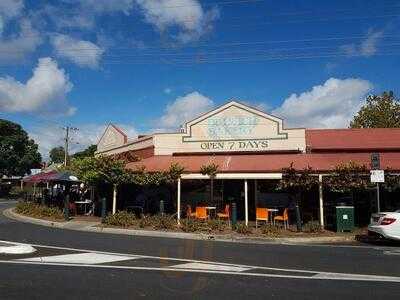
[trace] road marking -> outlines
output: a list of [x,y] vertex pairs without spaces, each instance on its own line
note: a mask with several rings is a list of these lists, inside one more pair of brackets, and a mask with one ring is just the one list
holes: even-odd
[[41,257],[34,257],[30,258],[18,259],[20,261],[32,262],[53,263],[78,264],[98,264],[114,262],[120,261],[131,260],[136,259],[141,257],[137,256],[136,258],[129,256],[122,256],[105,254],[93,253],[79,253],[77,254],[71,254],[51,256]]
[[400,255],[400,250],[393,250],[389,251],[384,251],[383,253],[386,255]]
[[206,270],[222,271],[239,272],[247,271],[251,269],[251,268],[244,267],[234,266],[215,264],[198,263],[194,262],[195,263],[189,263],[171,266],[170,268],[185,269]]
[[[248,270],[255,269],[261,270],[265,273],[260,272],[254,273],[250,272],[226,271],[222,271],[203,269],[177,268],[178,264],[173,267],[143,267],[112,265],[84,264],[74,263],[55,263],[51,262],[45,263],[37,261],[5,260],[0,260],[0,263],[19,264],[45,265],[78,267],[99,268],[122,269],[126,270],[159,271],[183,272],[192,273],[221,274],[230,274],[246,276],[261,277],[289,278],[296,279],[323,280],[369,281],[392,282],[400,283],[400,277],[392,276],[385,276],[362,274],[353,274],[326,272],[311,270],[290,269],[243,265],[223,263],[208,261],[174,258],[152,256],[128,254],[109,252],[96,251],[65,247],[49,246],[44,245],[32,244],[32,246],[63,250],[76,251],[84,253],[112,255],[125,257],[131,260],[142,258],[171,261],[201,264],[219,266],[244,268]],[[276,271],[288,272],[297,273],[292,275],[288,274],[276,274]],[[274,274],[266,273],[269,271],[274,271]],[[305,275],[298,275],[298,273],[303,274]]]
[[144,267],[119,266],[103,265],[91,265],[56,263],[47,263],[24,261],[8,261],[0,260],[0,263],[13,264],[22,264],[39,265],[43,266],[45,265],[55,266],[80,267],[106,269],[138,270],[145,271],[177,272],[188,273],[220,274],[225,275],[250,276],[251,277],[278,278],[296,279],[317,280],[328,280],[351,281],[363,281],[386,282],[400,283],[400,277],[365,275],[352,274],[330,273],[319,273],[314,276],[271,274],[261,273],[243,272],[221,271],[200,270],[190,269],[166,268]]

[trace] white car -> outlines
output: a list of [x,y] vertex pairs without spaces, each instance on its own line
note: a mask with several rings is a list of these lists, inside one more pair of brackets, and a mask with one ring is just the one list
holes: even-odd
[[400,240],[400,210],[393,212],[384,212],[372,214],[371,218],[371,222],[368,228],[368,235],[382,237],[387,239],[396,240]]

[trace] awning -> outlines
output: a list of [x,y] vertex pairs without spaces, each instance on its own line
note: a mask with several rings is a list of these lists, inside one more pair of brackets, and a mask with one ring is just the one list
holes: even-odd
[[[182,165],[185,169],[185,173],[200,173],[201,166],[213,163],[219,166],[218,173],[281,173],[283,168],[289,167],[292,162],[294,168],[300,170],[310,166],[315,172],[328,172],[333,170],[338,164],[345,163],[352,161],[370,168],[370,153],[324,153],[310,154],[306,153],[292,154],[236,154],[230,155],[181,155],[177,156],[169,155],[157,155],[135,162],[127,163],[126,168],[135,170],[144,166],[147,172],[167,171],[173,162]],[[400,171],[400,153],[392,152],[384,152],[380,153],[382,169],[389,169],[396,171]]]

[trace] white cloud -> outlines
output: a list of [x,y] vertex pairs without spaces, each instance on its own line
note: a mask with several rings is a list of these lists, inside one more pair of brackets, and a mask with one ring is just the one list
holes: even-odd
[[43,113],[60,113],[68,115],[74,113],[74,108],[70,107],[66,100],[66,96],[73,86],[64,70],[59,68],[56,62],[50,58],[40,58],[37,66],[33,71],[33,75],[26,83],[22,83],[11,77],[0,77],[0,111],[9,112],[26,112],[39,111]]
[[383,35],[383,31],[377,31],[369,30],[368,35],[367,33],[367,38],[363,41],[362,42],[360,46],[360,51],[362,55],[368,57],[374,55],[377,51],[378,44]]
[[84,67],[97,68],[102,55],[104,52],[104,50],[93,43],[89,41],[79,40],[66,35],[58,34],[52,37],[51,42],[56,51],[57,55],[64,58],[68,59],[78,65]]
[[353,43],[344,45],[341,46],[340,49],[345,55],[350,56],[358,56],[369,57],[375,55],[378,50],[378,44],[381,39],[382,39],[384,31],[375,31],[371,29],[370,29],[367,34],[365,39],[364,39],[358,44]]
[[39,32],[32,28],[31,22],[27,19],[23,19],[19,21],[20,31],[18,35],[14,36],[14,35],[7,38],[0,38],[0,63],[8,63],[23,60],[27,54],[32,52],[42,43],[42,39]]
[[[49,152],[53,147],[60,146],[64,146],[64,142],[63,138],[66,132],[61,127],[56,125],[46,125],[32,128],[29,133],[30,137],[34,139],[39,146],[39,150],[45,160],[47,160],[49,156]],[[106,125],[91,123],[87,124],[78,124],[76,127],[80,130],[76,131],[71,131],[70,135],[71,139],[70,146],[70,154],[86,149],[89,146],[97,143],[106,128]],[[137,131],[132,125],[122,124],[123,125],[116,125],[121,128],[130,138],[137,137]]]
[[165,94],[170,94],[172,91],[172,89],[170,88],[165,88],[164,91]]
[[158,30],[162,31],[171,26],[176,26],[182,30],[176,37],[179,40],[183,42],[188,42],[198,38],[212,28],[212,22],[218,17],[219,13],[216,8],[204,11],[199,1],[195,0],[136,0],[137,3],[141,8],[145,16],[147,22],[155,26]]
[[169,104],[166,108],[164,114],[157,122],[157,126],[161,127],[160,129],[168,130],[175,129],[184,124],[184,123],[213,108],[214,104],[212,100],[196,91],[183,96],[177,98],[174,102]]
[[273,114],[283,118],[288,126],[314,128],[339,128],[348,127],[349,123],[353,116],[359,109],[363,103],[366,94],[372,90],[373,86],[369,81],[355,78],[343,79],[330,78],[322,85],[314,86],[310,91],[304,92],[299,95],[293,94],[284,101],[281,106],[272,111]]
[[15,17],[19,16],[24,8],[24,5],[23,0],[1,0],[0,3],[0,35],[2,31],[1,29],[4,27],[5,22]]
[[128,15],[130,11],[133,7],[133,0],[79,0],[82,6],[100,14],[105,13],[123,12],[124,13]]

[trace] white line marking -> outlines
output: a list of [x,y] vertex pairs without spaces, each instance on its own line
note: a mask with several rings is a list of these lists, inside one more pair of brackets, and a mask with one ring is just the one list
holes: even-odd
[[185,263],[187,264],[174,265],[169,268],[186,269],[204,270],[217,271],[224,271],[237,272],[241,272],[250,270],[250,268],[241,267],[235,266],[227,266],[216,264],[195,263]]
[[[220,271],[186,269],[166,268],[144,267],[119,266],[101,265],[90,265],[55,263],[47,263],[18,261],[8,261],[0,260],[0,263],[15,264],[46,265],[56,266],[77,267],[97,268],[104,269],[114,269],[131,270],[154,271],[172,272],[195,273],[213,274],[234,275],[260,277],[298,279],[317,280],[330,280],[353,281],[365,281],[388,282],[400,283],[400,277],[380,276],[367,275],[361,276],[325,276],[327,277],[319,276],[311,276],[291,275],[269,274],[260,273],[242,272]],[[322,274],[336,274],[334,273],[319,273]],[[350,274],[340,274],[343,275],[352,275]]]
[[51,256],[41,257],[34,257],[30,258],[18,259],[20,261],[32,262],[53,263],[79,264],[98,264],[114,262],[121,261],[130,260],[140,258],[139,256],[135,258],[128,256],[123,256],[111,255],[95,253],[80,253],[76,254],[71,254]]
[[[72,251],[98,253],[104,254],[125,256],[133,259],[137,257],[180,262],[186,262],[210,264],[225,266],[233,266],[242,267],[250,269],[256,269],[278,271],[300,273],[309,274],[305,276],[293,275],[265,274],[261,273],[234,272],[222,271],[220,272],[204,270],[176,269],[178,268],[154,268],[142,267],[120,266],[94,265],[86,265],[86,267],[112,268],[121,269],[125,269],[159,271],[191,272],[194,273],[209,273],[232,274],[248,276],[265,277],[290,278],[329,280],[345,280],[368,281],[400,282],[400,277],[362,274],[351,274],[341,273],[325,272],[309,270],[291,269],[244,265],[236,265],[209,261],[162,257],[141,255],[126,254],[111,252],[106,252],[64,247],[40,245],[38,244],[31,244],[35,247],[44,247],[54,249],[68,250]],[[0,263],[9,263],[42,264],[37,262],[9,261],[0,261]],[[76,266],[83,266],[78,264],[62,264],[50,263],[47,265]],[[315,275],[320,275],[321,278],[310,276],[310,274]],[[322,274],[329,275],[322,279]],[[354,275],[351,280],[348,277],[349,275]]]
[[386,255],[400,255],[400,250],[395,250],[391,251],[384,251],[383,253]]

